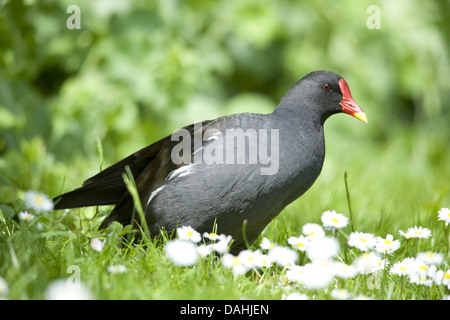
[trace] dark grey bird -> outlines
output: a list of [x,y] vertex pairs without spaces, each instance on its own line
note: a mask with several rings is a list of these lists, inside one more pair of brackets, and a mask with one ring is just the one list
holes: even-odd
[[99,227],[104,229],[115,220],[124,225],[140,223],[134,207],[134,202],[124,183],[123,174],[128,165],[134,178],[151,235],[158,235],[161,228],[170,232],[181,226],[191,226],[199,232],[211,232],[216,225],[217,232],[233,236],[232,251],[236,252],[254,241],[271,220],[275,218],[283,209],[310,188],[320,174],[325,157],[324,122],[331,115],[343,112],[367,123],[367,117],[351,96],[349,88],[344,79],[335,73],[324,71],[315,71],[302,78],[287,92],[273,112],[269,114],[241,113],[221,117],[187,126],[125,158],[85,181],[81,187],[54,198],[55,209],[60,209],[102,205],[116,205]]

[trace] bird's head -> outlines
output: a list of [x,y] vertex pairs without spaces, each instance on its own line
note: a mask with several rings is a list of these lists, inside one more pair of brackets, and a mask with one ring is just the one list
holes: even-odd
[[349,87],[345,80],[337,74],[329,71],[315,71],[307,75],[297,82],[294,86],[283,98],[280,104],[289,106],[289,108],[298,108],[305,109],[315,115],[319,116],[320,121],[323,123],[327,118],[333,114],[344,112],[366,123],[367,123],[367,117],[359,105],[355,101],[351,95]]

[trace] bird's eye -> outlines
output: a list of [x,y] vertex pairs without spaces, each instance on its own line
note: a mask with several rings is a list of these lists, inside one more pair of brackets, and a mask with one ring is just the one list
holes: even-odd
[[322,89],[325,91],[330,91],[331,89],[330,85],[328,83],[324,83],[326,84],[323,84]]

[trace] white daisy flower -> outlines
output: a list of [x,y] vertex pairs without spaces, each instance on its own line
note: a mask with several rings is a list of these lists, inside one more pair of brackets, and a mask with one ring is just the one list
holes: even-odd
[[443,206],[438,212],[438,220],[444,221],[447,224],[445,225],[449,225],[450,223],[450,209],[448,208],[444,208]]
[[442,264],[443,260],[443,254],[429,251],[427,252],[422,252],[418,253],[417,258],[421,260],[430,265],[438,265]]
[[438,285],[442,285],[447,286],[448,289],[450,289],[450,269],[449,269],[445,272],[442,270],[438,270],[435,275],[434,278],[434,282]]
[[418,264],[415,258],[409,257],[393,264],[389,271],[393,274],[400,275],[400,276],[405,275],[410,275],[415,273],[418,269]]
[[336,276],[345,279],[352,278],[357,275],[358,272],[354,266],[345,264],[346,263],[340,262],[335,262],[334,265],[335,270],[334,272]]
[[191,241],[192,242],[197,243],[201,241],[201,235],[194,229],[190,226],[184,226],[177,228],[177,233],[178,239],[183,240]]
[[268,268],[272,266],[272,261],[270,257],[266,254],[262,254],[262,253],[257,256],[257,266],[261,268],[261,267],[265,267]]
[[232,254],[227,253],[222,257],[221,261],[224,267],[229,268],[231,269],[233,274],[236,275],[242,275],[246,273],[250,270],[250,268],[244,264],[244,262],[237,256],[232,255]]
[[349,236],[348,245],[355,247],[362,251],[366,252],[374,247],[376,243],[374,235],[370,233],[356,232],[352,232]]
[[376,272],[382,268],[383,264],[381,257],[377,254],[373,252],[365,252],[357,257],[353,262],[352,265],[359,273],[363,274],[367,274]]
[[270,240],[266,237],[264,237],[261,242],[260,244],[260,248],[264,250],[269,250],[276,246],[277,246],[277,244]]
[[412,270],[411,274],[416,274],[426,276],[424,275],[433,274],[436,272],[436,266],[430,266],[426,264],[423,260],[416,258],[415,261],[414,265],[413,263],[414,270]]
[[307,236],[311,239],[319,239],[325,237],[325,233],[323,229],[319,224],[313,223],[306,223],[302,228],[302,233]]
[[294,292],[293,292],[286,295],[284,292],[282,295],[282,300],[307,300],[309,299],[307,295],[302,293]]
[[332,275],[333,277],[336,276],[338,266],[337,268],[336,264],[337,266],[337,261],[331,260],[327,260],[317,261],[318,260],[312,262],[317,265],[321,265],[322,267],[328,271],[328,273]]
[[22,211],[20,212],[19,213],[19,218],[24,221],[30,221],[34,219],[35,217],[36,216],[26,211]]
[[229,246],[232,239],[232,236],[228,236],[230,235],[227,236],[215,243],[213,243],[210,245],[212,250],[220,254],[223,254],[228,252],[229,250]]
[[332,290],[331,293],[332,298],[339,300],[348,300],[350,297],[350,293],[345,289],[338,289],[336,288]]
[[348,222],[348,218],[342,214],[340,213],[335,213],[337,212],[333,210],[331,211],[324,211],[321,217],[322,222],[325,229],[339,229],[344,227],[347,226]]
[[89,289],[82,284],[81,283],[75,286],[69,283],[64,279],[59,279],[61,280],[56,280],[50,283],[47,287],[44,295],[46,300],[92,300],[93,298],[92,294]]
[[165,255],[174,265],[183,267],[188,266],[192,266],[198,262],[199,256],[196,245],[189,241],[185,240],[175,239],[177,240],[172,240],[167,242],[165,246]]
[[307,248],[306,253],[309,258],[313,261],[325,261],[330,259],[335,256],[339,253],[339,243],[337,239],[333,237],[324,237],[310,242]]
[[274,246],[273,248],[269,250],[268,255],[272,261],[283,267],[290,267],[294,265],[298,258],[298,253],[289,248],[281,246]]
[[205,232],[204,234],[203,232],[203,237],[210,240],[211,241],[218,241],[226,239],[226,235],[222,234],[218,235],[218,234],[213,232],[209,233]]
[[375,247],[376,251],[382,253],[387,254],[391,254],[395,251],[400,247],[400,241],[398,240],[394,240],[392,235],[388,234],[384,240],[382,237],[377,237],[375,238],[376,242]]
[[416,227],[410,228],[406,231],[408,232],[404,232],[401,230],[399,230],[399,234],[403,236],[407,239],[416,238],[427,238],[431,237],[431,232],[428,228],[424,228],[420,226],[419,227],[415,226]]
[[329,268],[325,266],[321,263],[313,262],[314,263],[309,263],[305,265],[303,269],[303,273],[300,280],[301,284],[305,287],[312,290],[318,290],[323,289],[329,286],[333,278],[333,274]]
[[305,251],[309,243],[309,238],[302,235],[298,236],[300,237],[291,237],[287,240],[289,244],[293,246],[293,248],[298,250],[301,251]]
[[413,237],[418,238],[428,238],[432,236],[430,229],[421,227],[420,226],[418,227],[415,226],[412,230],[411,232],[413,233]]
[[287,279],[291,282],[301,282],[304,272],[304,266],[293,265],[286,270],[286,275]]
[[251,269],[259,266],[259,258],[261,254],[261,251],[259,250],[254,251],[250,250],[242,250],[238,255],[238,259],[247,267]]
[[107,267],[107,271],[112,274],[117,274],[124,273],[127,269],[125,265],[119,264],[121,265],[111,265]]
[[204,258],[210,255],[213,250],[211,245],[202,244],[197,247],[197,251],[200,257],[203,258]]
[[103,249],[105,245],[105,241],[103,241],[97,238],[92,238],[90,244],[92,249],[94,249],[96,251],[101,252]]
[[24,197],[25,203],[25,207],[26,205],[27,209],[31,209],[38,213],[42,213],[47,212],[53,210],[53,203],[52,201],[47,195],[33,191],[29,191],[25,192]]
[[422,285],[429,286],[433,285],[433,280],[424,275],[416,274],[414,274],[410,276],[410,283]]

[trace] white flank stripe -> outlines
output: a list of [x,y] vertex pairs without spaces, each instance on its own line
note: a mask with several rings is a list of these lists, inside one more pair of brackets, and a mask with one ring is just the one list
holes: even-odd
[[192,164],[188,165],[186,165],[179,168],[169,173],[165,180],[170,180],[177,177],[182,177],[187,175],[190,174],[190,171]]
[[160,192],[164,187],[165,186],[162,186],[154,190],[151,194],[147,203],[147,207],[155,195]]

